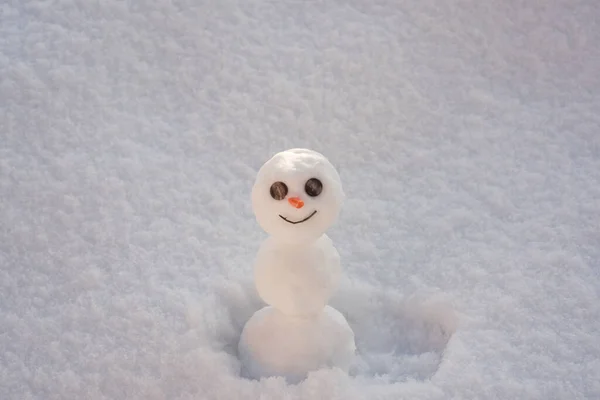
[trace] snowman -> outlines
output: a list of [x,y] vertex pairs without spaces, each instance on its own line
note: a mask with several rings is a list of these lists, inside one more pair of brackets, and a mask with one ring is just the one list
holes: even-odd
[[245,376],[256,379],[272,376],[283,376],[292,384],[304,379],[310,371],[330,367],[337,367],[347,372],[353,360],[355,351],[354,334],[343,315],[327,304],[340,279],[341,271],[339,255],[325,231],[333,224],[339,213],[344,194],[338,172],[322,154],[306,149],[291,149],[275,155],[260,168],[252,192],[252,205],[258,223],[270,236],[262,243],[255,260],[254,275],[257,291],[267,306],[257,311],[247,322],[243,329],[238,348]]

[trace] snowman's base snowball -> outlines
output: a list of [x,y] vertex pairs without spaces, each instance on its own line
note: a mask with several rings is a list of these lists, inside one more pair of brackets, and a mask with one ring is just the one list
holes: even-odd
[[313,317],[296,317],[285,315],[269,305],[256,312],[248,321],[243,330],[238,347],[240,359],[242,362],[244,375],[250,378],[258,379],[271,376],[283,376],[291,383],[296,383],[304,379],[309,372],[325,367],[337,367],[347,372],[354,358],[355,350],[354,334],[343,315],[332,307],[326,306],[321,313]]

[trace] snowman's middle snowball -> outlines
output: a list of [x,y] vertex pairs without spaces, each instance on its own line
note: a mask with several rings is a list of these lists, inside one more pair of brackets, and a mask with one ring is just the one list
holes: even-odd
[[270,237],[265,240],[258,251],[254,269],[254,277],[257,290],[261,298],[268,304],[289,315],[313,315],[319,313],[327,303],[335,290],[341,277],[341,268],[339,255],[328,235],[322,235],[319,239],[309,245],[301,246],[281,243]]

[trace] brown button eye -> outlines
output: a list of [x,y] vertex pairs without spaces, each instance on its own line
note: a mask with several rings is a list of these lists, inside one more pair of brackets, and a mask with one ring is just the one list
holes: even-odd
[[288,188],[286,184],[282,182],[278,181],[278,182],[273,183],[270,188],[270,193],[272,197],[276,200],[283,200],[286,196],[288,192]]
[[311,178],[306,182],[305,187],[305,191],[309,196],[314,197],[318,196],[322,191],[323,187],[322,183],[319,179],[315,178]]

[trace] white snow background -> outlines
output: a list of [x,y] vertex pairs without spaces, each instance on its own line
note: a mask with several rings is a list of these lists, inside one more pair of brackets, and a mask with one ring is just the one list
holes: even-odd
[[[3,0],[0,6],[0,399],[600,399],[600,4],[594,0],[257,1]],[[346,315],[355,332],[360,356],[349,377],[336,370],[320,370],[298,385],[288,385],[280,378],[253,381],[240,378],[235,346],[245,320],[261,306],[251,282],[253,258],[264,235],[250,209],[250,190],[257,170],[273,153],[292,147],[307,147],[324,153],[340,171],[348,198],[330,234],[341,255],[346,277],[332,304]]]

